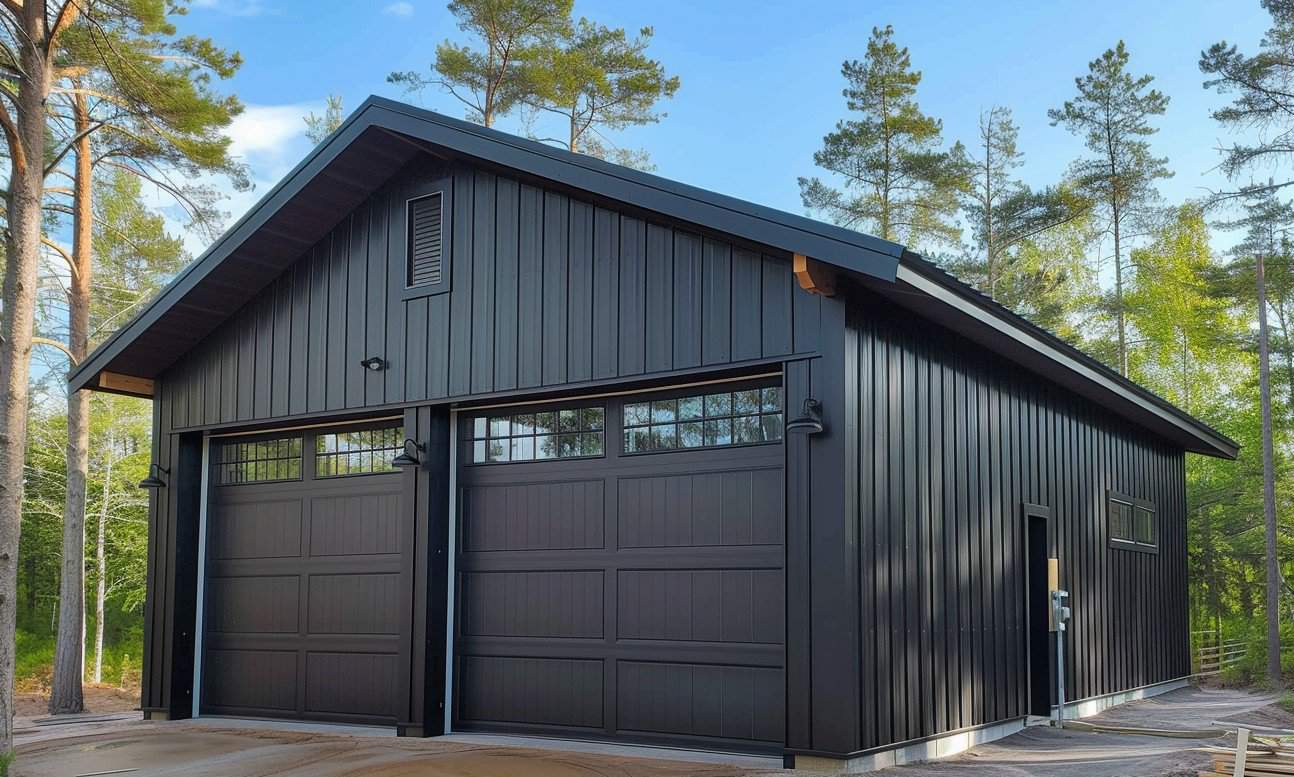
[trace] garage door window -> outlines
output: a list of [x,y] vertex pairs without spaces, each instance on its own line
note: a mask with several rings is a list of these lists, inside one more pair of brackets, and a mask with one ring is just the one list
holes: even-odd
[[585,407],[512,414],[474,416],[472,423],[471,459],[472,463],[512,463],[558,459],[601,457],[605,450],[605,407]]
[[394,471],[393,460],[400,453],[402,427],[396,426],[348,431],[316,435],[315,476],[321,478],[384,473]]
[[780,441],[783,434],[782,393],[780,387],[772,386],[641,401],[624,404],[624,453],[645,453],[681,449],[756,444]]
[[286,437],[248,442],[234,442],[221,444],[217,447],[216,462],[216,482],[220,485],[230,485],[299,480],[302,472],[302,450],[300,437]]

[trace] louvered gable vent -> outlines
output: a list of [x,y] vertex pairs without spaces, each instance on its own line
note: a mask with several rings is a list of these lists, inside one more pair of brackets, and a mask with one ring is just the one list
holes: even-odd
[[408,277],[407,282],[410,287],[440,284],[443,278],[442,226],[442,195],[440,192],[414,200],[409,203],[408,221],[409,225],[408,250]]

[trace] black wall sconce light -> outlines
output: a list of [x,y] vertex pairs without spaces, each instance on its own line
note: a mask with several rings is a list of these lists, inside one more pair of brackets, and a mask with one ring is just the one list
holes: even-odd
[[805,398],[800,415],[787,421],[785,428],[787,433],[804,434],[817,434],[825,431],[822,419],[822,407],[820,402],[813,398]]
[[[411,438],[405,438],[403,445],[403,450],[391,462],[393,466],[399,467],[416,466],[420,464],[420,460],[417,453],[425,453],[426,449],[426,445],[415,441]],[[416,452],[412,453],[410,451],[411,447]]]
[[386,369],[389,365],[385,359],[377,356],[372,356],[361,361],[360,365],[366,369],[372,371],[381,371]]
[[160,476],[164,474],[169,475],[169,469],[161,467],[155,463],[151,463],[149,470],[149,475],[138,483],[138,487],[142,489],[157,489],[165,487],[167,484]]

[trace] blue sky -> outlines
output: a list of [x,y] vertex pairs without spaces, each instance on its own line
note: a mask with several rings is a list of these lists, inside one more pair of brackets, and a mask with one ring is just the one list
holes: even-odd
[[[1172,102],[1152,146],[1178,173],[1160,189],[1172,201],[1201,195],[1207,186],[1219,186],[1217,144],[1230,141],[1207,115],[1223,99],[1201,88],[1199,50],[1222,38],[1253,52],[1269,20],[1257,0],[1100,0],[1048,2],[875,2],[756,3],[715,0],[640,3],[576,0],[575,14],[631,30],[650,23],[656,29],[652,53],[683,81],[663,123],[620,134],[620,144],[648,150],[661,175],[790,211],[802,212],[795,177],[813,173],[811,154],[844,111],[839,68],[843,59],[861,57],[873,25],[894,24],[897,42],[910,48],[913,64],[925,74],[918,96],[923,110],[944,120],[946,141],[974,142],[979,112],[997,102],[1014,110],[1027,163],[1020,174],[1033,185],[1053,184],[1081,151],[1081,141],[1047,122],[1046,111],[1073,95],[1073,81],[1093,58],[1122,38],[1128,43],[1134,72],[1151,73]],[[343,95],[348,110],[370,93],[402,97],[384,78],[391,70],[426,69],[438,40],[461,37],[442,0],[349,2],[289,0],[198,0],[180,29],[204,35],[241,52],[247,62],[229,86],[249,107],[232,131],[238,152],[252,165],[258,190],[232,199],[227,208],[237,217],[308,150],[300,117],[333,92]],[[420,101],[426,107],[461,117],[461,108],[446,95],[428,91]],[[516,131],[520,124],[506,119],[499,128]]]

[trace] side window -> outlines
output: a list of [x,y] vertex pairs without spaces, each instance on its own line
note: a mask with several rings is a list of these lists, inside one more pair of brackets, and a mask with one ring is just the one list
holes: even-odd
[[302,439],[298,436],[243,442],[228,442],[215,445],[215,481],[217,485],[231,485],[300,480],[302,473]]
[[625,454],[646,453],[692,448],[719,447],[776,442],[783,437],[782,392],[779,386],[729,391],[717,391],[680,397],[626,402],[623,410],[624,450]]
[[605,449],[605,407],[569,408],[521,413],[474,416],[471,421],[470,461],[475,464],[510,463],[603,456]]
[[1120,542],[1133,542],[1133,507],[1130,502],[1126,502],[1112,495],[1109,500],[1109,524],[1110,540]]
[[315,438],[315,477],[324,478],[383,473],[395,471],[392,461],[400,453],[402,440],[402,426],[397,425],[388,427],[325,433],[320,433]]
[[1153,548],[1157,547],[1158,537],[1156,514],[1152,507],[1142,505],[1134,505],[1134,541],[1139,545]]
[[1158,552],[1158,535],[1157,512],[1153,503],[1119,494],[1110,491],[1108,499],[1109,540],[1111,547],[1128,550],[1136,550],[1144,552]]

